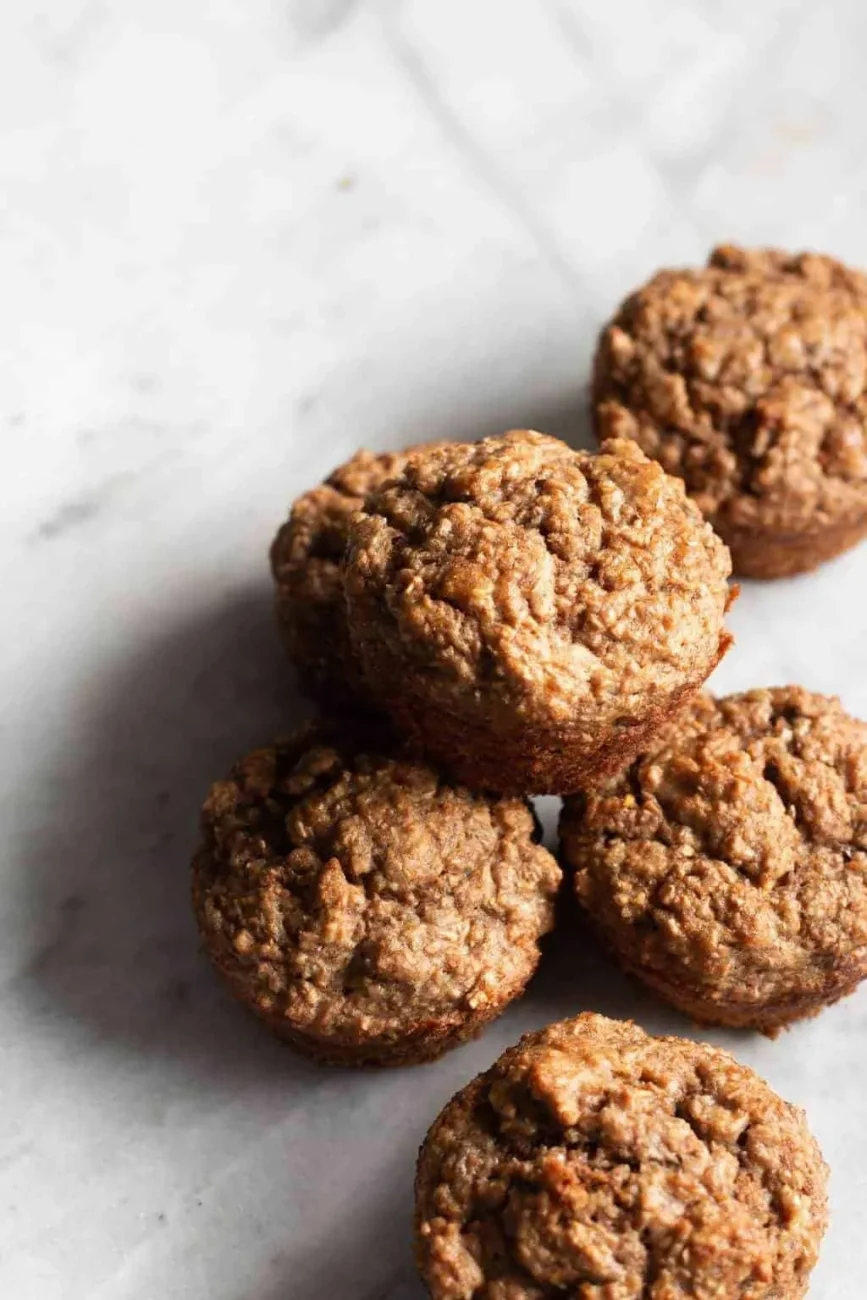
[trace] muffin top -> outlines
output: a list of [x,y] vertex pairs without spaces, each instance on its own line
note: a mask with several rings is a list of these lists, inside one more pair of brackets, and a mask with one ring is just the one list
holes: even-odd
[[202,813],[202,843],[193,872],[196,909],[208,949],[245,999],[261,1012],[321,1036],[399,1034],[423,1021],[466,1016],[524,985],[538,959],[537,940],[551,927],[560,871],[553,857],[540,845],[534,816],[524,800],[487,797],[447,784],[427,766],[362,746],[362,742],[323,724],[250,754],[211,791]]
[[681,476],[705,515],[722,526],[806,532],[865,513],[867,498],[867,277],[825,256],[727,247],[716,248],[703,270],[663,270],[625,301],[601,337],[596,361],[594,395],[599,436],[631,437],[671,473]]
[[700,695],[659,735],[652,751],[599,791],[567,800],[560,827],[566,859],[574,867],[577,894],[601,925],[616,934],[617,945],[645,967],[704,990],[708,1000],[746,1004],[775,1003],[819,989],[833,966],[867,954],[867,725],[846,715],[838,700],[792,687],[758,690],[717,700]]
[[432,1128],[420,1158],[417,1180],[417,1239],[420,1268],[434,1300],[546,1300],[565,1295],[609,1300],[728,1299],[779,1300],[801,1297],[825,1226],[825,1166],[800,1112],[777,1097],[759,1077],[721,1050],[682,1039],[649,1037],[635,1025],[586,1014],[529,1035],[451,1101]]
[[346,544],[349,520],[368,494],[401,471],[409,455],[419,448],[375,454],[364,448],[332,472],[325,481],[298,498],[271,546],[270,561],[276,586],[278,617],[306,686],[326,699],[344,700],[365,694],[359,668],[351,647],[347,626],[341,564]]
[[371,495],[351,523],[346,578],[351,631],[372,686],[386,663],[385,691],[398,664],[450,708],[503,706],[530,719],[580,724],[582,716],[632,715],[646,707],[648,694],[664,696],[687,678],[706,673],[720,652],[730,558],[679,483],[628,440],[607,442],[599,454],[573,450],[559,440],[531,431],[515,431],[475,443],[446,445],[411,457],[399,477]]

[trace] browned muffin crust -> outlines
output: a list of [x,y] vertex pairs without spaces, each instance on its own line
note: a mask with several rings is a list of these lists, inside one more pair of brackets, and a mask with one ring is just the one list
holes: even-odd
[[278,531],[270,549],[270,563],[275,585],[275,606],[280,633],[305,692],[331,711],[365,701],[365,691],[361,673],[349,640],[341,566],[350,518],[370,492],[401,472],[408,456],[418,448],[412,447],[406,450],[376,454],[364,448],[294,503],[289,518]]
[[345,577],[350,629],[371,692],[415,746],[471,786],[523,793],[558,793],[596,782],[629,762],[679,704],[700,686],[729,644],[722,620],[728,601],[729,555],[676,481],[628,441],[608,443],[597,456],[533,431],[516,431],[473,444],[452,444],[410,457],[401,476],[372,495],[351,522]]
[[433,1300],[551,1300],[566,1296],[590,1300],[797,1300],[804,1296],[826,1224],[826,1166],[799,1110],[781,1100],[762,1079],[720,1049],[676,1038],[651,1038],[635,1025],[586,1014],[525,1037],[450,1102],[434,1124],[420,1153],[416,1184],[417,1261]]
[[690,494],[731,549],[736,574],[771,578],[806,571],[856,544],[867,532],[867,277],[826,256],[724,247],[715,250],[703,270],[663,270],[627,299],[600,338],[595,367],[594,404],[597,435],[632,438],[671,473],[684,478]]
[[626,773],[595,793],[566,800],[561,821],[562,846],[579,900],[622,964],[674,1004],[699,1021],[775,1031],[792,1020],[809,1016],[853,990],[867,972],[867,724],[847,716],[836,699],[792,687],[752,691],[718,700],[699,696]]
[[367,748],[331,723],[251,753],[212,789],[202,813],[202,843],[192,869],[194,906],[205,949],[238,998],[290,1043],[323,1061],[348,1064],[401,1064],[430,1059],[477,1032],[522,991],[538,963],[540,938],[551,928],[560,871],[553,856],[540,846],[534,816],[524,800],[494,798],[449,785],[424,764]]

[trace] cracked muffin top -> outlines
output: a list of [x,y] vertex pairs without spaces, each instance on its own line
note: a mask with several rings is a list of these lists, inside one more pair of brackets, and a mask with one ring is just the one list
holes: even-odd
[[451,1101],[431,1130],[420,1157],[417,1179],[417,1249],[420,1268],[434,1300],[546,1300],[564,1296],[610,1300],[732,1300],[789,1300],[803,1295],[825,1225],[825,1165],[800,1111],[782,1101],[756,1074],[712,1046],[675,1038],[651,1038],[635,1025],[586,1013],[526,1037]]
[[703,270],[663,270],[626,300],[600,339],[595,368],[594,399],[599,437],[629,436],[672,473],[682,477],[705,515],[723,529],[761,527],[786,532],[811,532],[826,523],[863,515],[867,508],[867,277],[827,257],[812,253],[793,255],[769,249],[749,250],[726,246],[716,249]]
[[276,587],[278,620],[306,686],[326,701],[343,701],[363,695],[363,683],[348,635],[341,564],[346,544],[349,521],[369,493],[402,471],[408,456],[420,448],[413,447],[406,450],[376,453],[363,449],[331,473],[325,481],[298,498],[271,546],[270,559]]
[[524,800],[491,798],[448,785],[426,765],[362,748],[361,743],[322,725],[252,753],[212,790],[201,814],[203,839],[193,872],[196,908],[209,950],[247,1001],[260,1011],[320,1035],[397,1035],[419,1023],[477,1011],[520,990],[538,962],[537,940],[551,927],[560,871],[552,855],[540,846],[533,814]]
[[630,943],[640,964],[702,986],[718,1001],[772,1003],[809,993],[811,981],[821,984],[835,963],[865,959],[867,940],[867,725],[845,714],[838,700],[792,687],[756,690],[718,700],[700,695],[658,736],[653,749],[600,791],[566,801],[560,829],[567,861],[575,868],[577,894],[602,926],[616,935],[618,948]]
[[515,431],[475,443],[449,445],[409,458],[400,477],[373,494],[351,522],[346,581],[351,631],[373,690],[383,657],[390,670],[379,691],[391,689],[391,665],[399,663],[424,679],[446,708],[478,704],[495,713],[499,705],[528,719],[580,724],[583,716],[640,714],[649,694],[662,696],[695,675],[705,676],[725,640],[721,622],[728,599],[729,554],[684,493],[683,487],[629,441],[608,441],[599,454],[573,450],[561,441],[533,431]]

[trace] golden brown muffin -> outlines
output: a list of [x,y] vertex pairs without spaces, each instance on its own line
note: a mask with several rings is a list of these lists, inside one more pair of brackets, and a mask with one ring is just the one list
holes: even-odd
[[564,443],[536,432],[516,431],[473,444],[453,444],[409,458],[401,476],[372,495],[351,521],[345,574],[350,630],[370,691],[416,748],[472,787],[522,793],[561,793],[596,783],[632,760],[662,723],[700,686],[730,643],[722,621],[729,599],[729,555],[682,488],[629,441],[607,443],[600,454],[572,450]]
[[341,567],[350,516],[362,505],[366,495],[402,470],[411,449],[378,454],[362,449],[294,503],[289,517],[277,533],[269,554],[275,589],[277,621],[286,649],[295,666],[302,689],[324,707],[333,710],[366,702],[361,674],[349,640]]
[[577,897],[623,966],[697,1021],[756,1028],[772,1034],[790,1021],[813,1014],[853,990],[867,972],[867,725],[846,715],[837,700],[793,687],[754,691],[716,701],[705,694],[693,702],[626,773],[597,792],[566,801],[561,822],[562,854],[573,871]]
[[426,765],[371,749],[330,723],[252,753],[211,791],[202,813],[202,843],[194,862],[192,896],[205,950],[236,996],[282,1037],[313,1057],[337,1064],[407,1064],[431,1059],[476,1033],[522,991],[538,963],[540,938],[551,928],[560,871],[553,856],[540,846],[537,824],[525,801],[478,795],[446,783]]
[[598,436],[631,438],[672,473],[684,478],[690,494],[731,549],[736,574],[764,578],[786,576],[811,569],[856,544],[867,532],[867,277],[825,256],[723,247],[714,250],[705,269],[663,270],[626,300],[600,338],[595,367],[594,406]]
[[826,1166],[801,1111],[781,1100],[760,1077],[717,1048],[677,1038],[651,1038],[635,1025],[586,1014],[528,1035],[451,1100],[432,1127],[420,1154],[416,1184],[416,1258],[432,1300],[687,1300],[801,1300],[826,1226]]

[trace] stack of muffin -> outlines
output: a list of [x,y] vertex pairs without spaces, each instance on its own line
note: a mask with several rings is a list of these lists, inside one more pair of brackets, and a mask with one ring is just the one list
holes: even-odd
[[[867,972],[867,726],[845,715],[838,701],[789,686],[715,700],[700,689],[732,640],[724,628],[732,573],[778,577],[816,566],[867,533],[867,280],[826,257],[719,249],[699,271],[664,271],[625,302],[599,342],[594,383],[597,454],[531,431],[380,455],[361,452],[297,502],[271,548],[279,622],[302,683],[322,714],[300,733],[250,754],[209,793],[194,868],[194,904],[206,950],[234,992],[281,1036],[316,1059],[339,1064],[407,1064],[431,1059],[480,1030],[526,987],[554,918],[562,867],[542,845],[529,796],[562,794],[561,863],[583,912],[623,966],[697,1021],[775,1031],[850,992]],[[725,1053],[680,1039],[651,1040],[634,1026],[585,1015],[526,1038],[449,1104],[427,1137],[416,1182],[419,1267],[435,1300],[537,1300],[554,1294],[603,1300],[803,1296],[825,1224],[825,1166],[800,1114]]]

